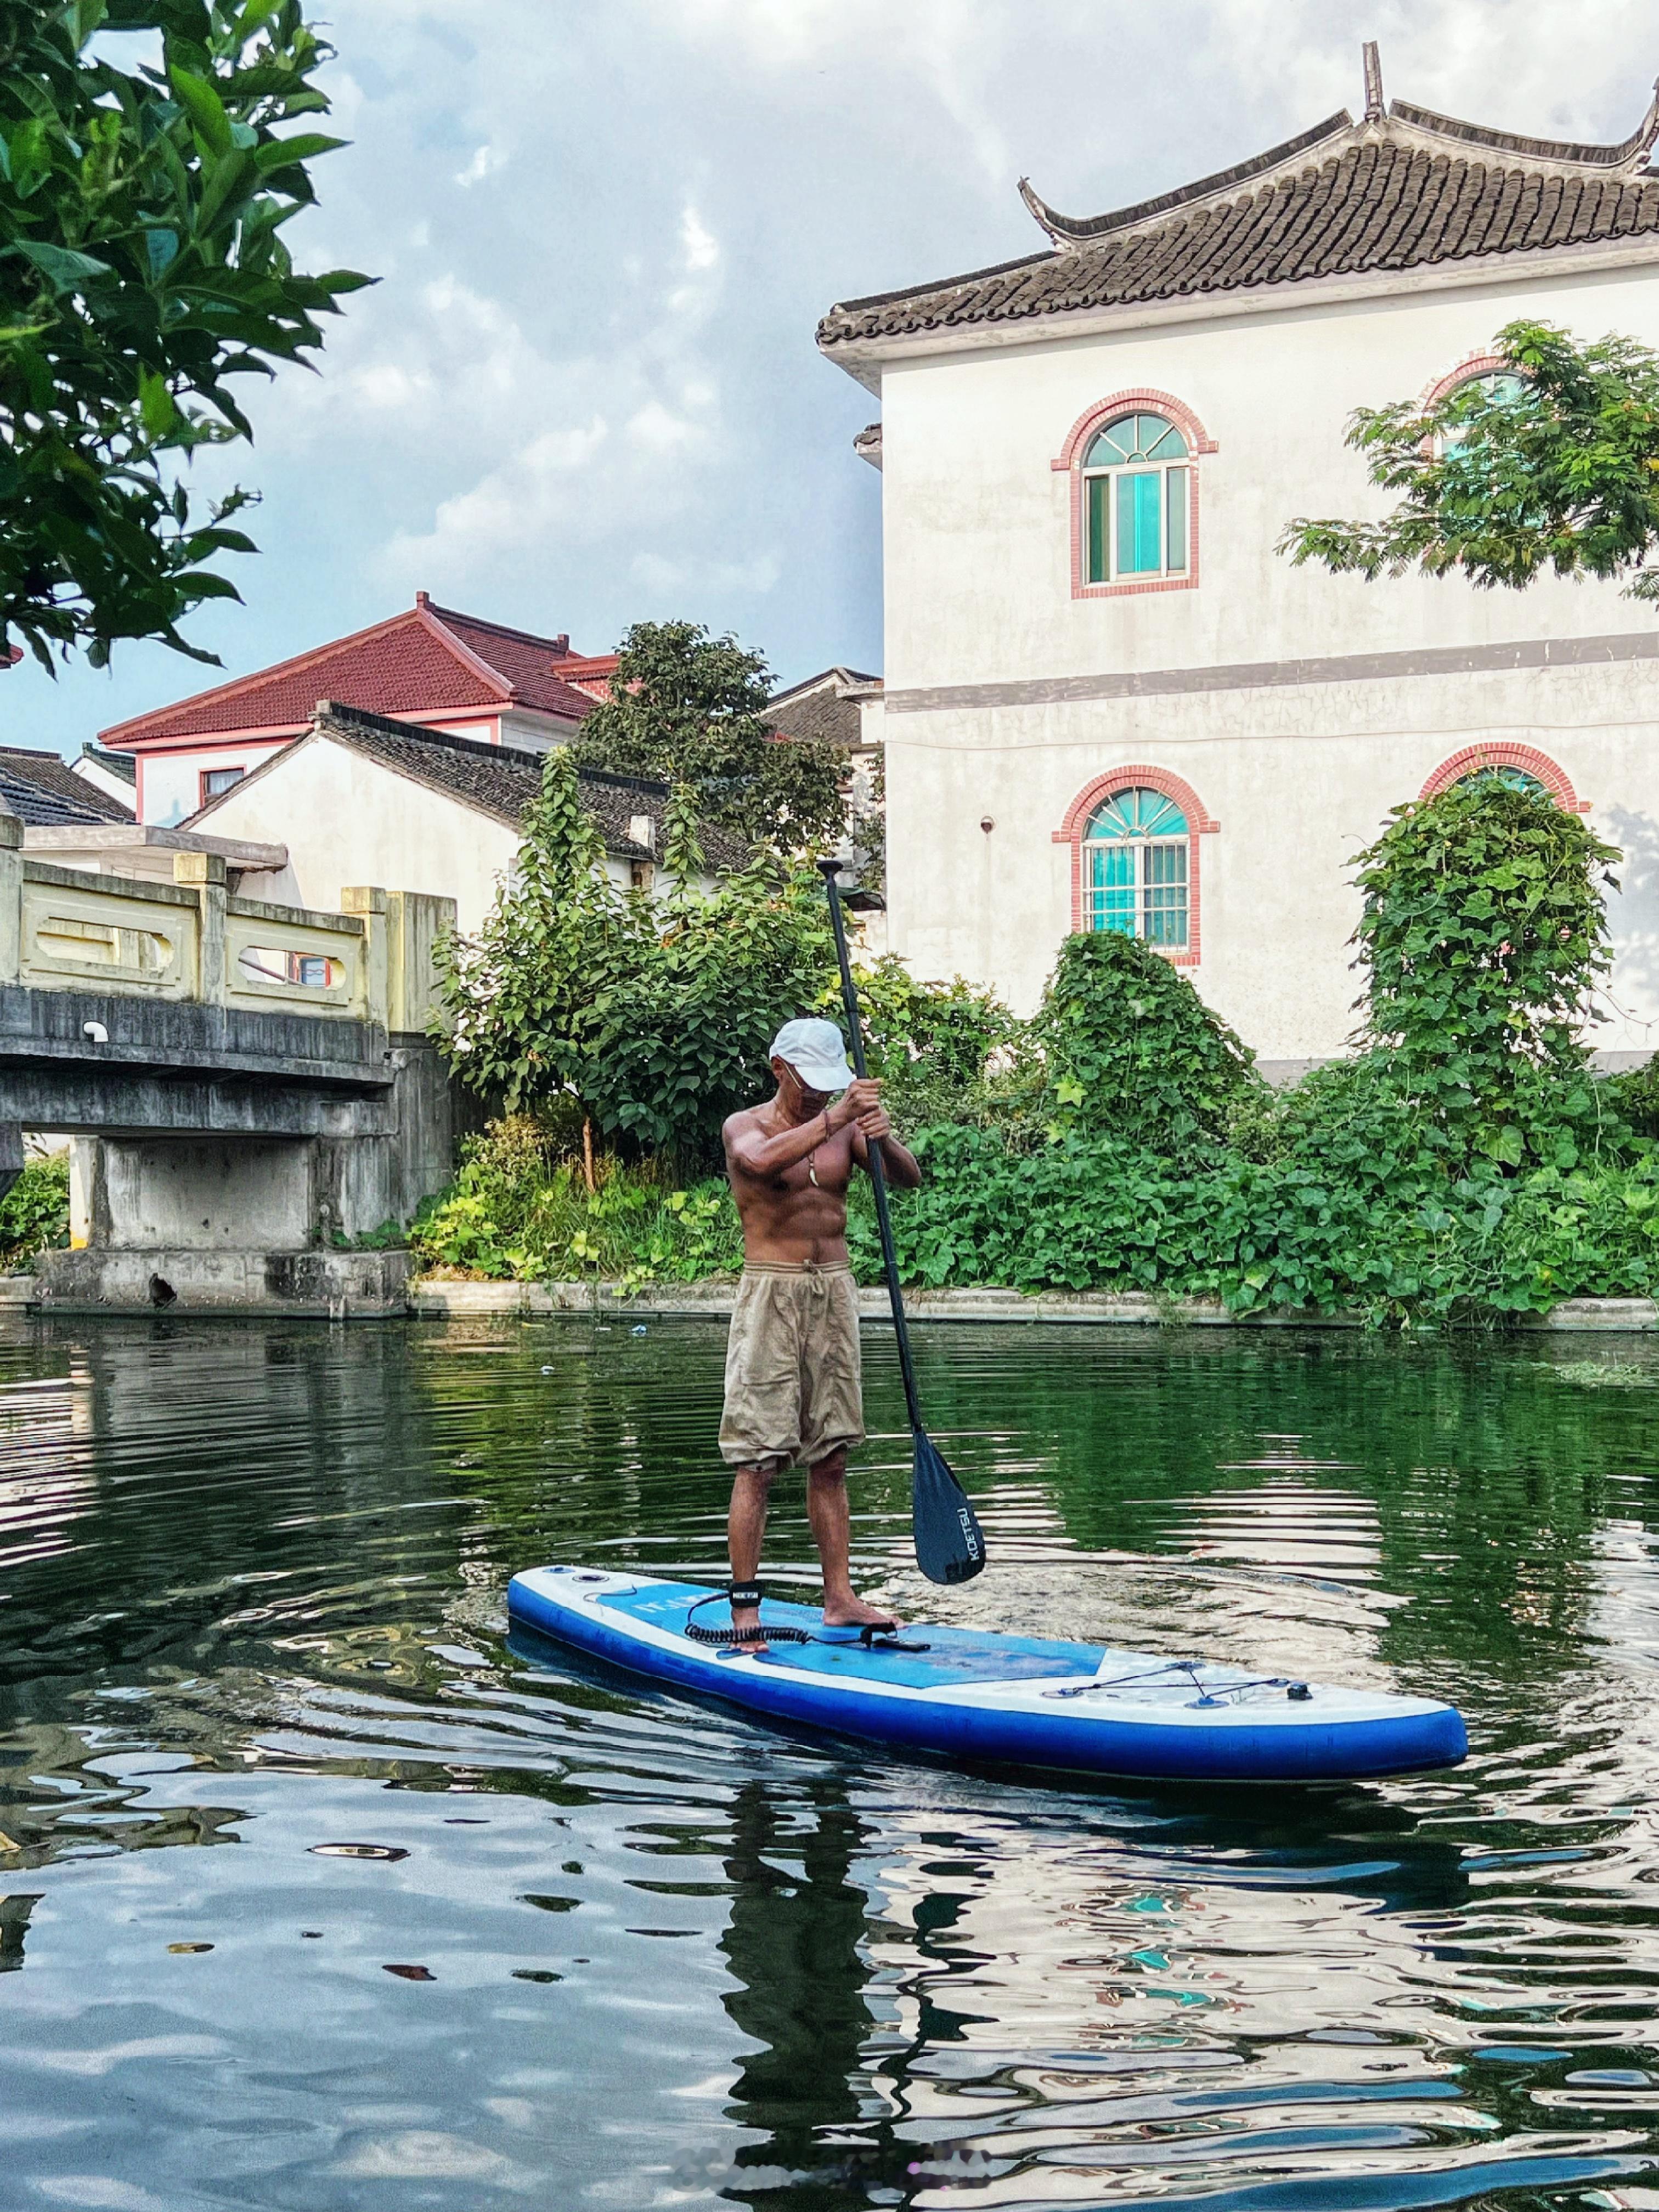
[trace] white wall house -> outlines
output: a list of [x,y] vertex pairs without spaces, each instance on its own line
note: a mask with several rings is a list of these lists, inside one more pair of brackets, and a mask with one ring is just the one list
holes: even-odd
[[[245,859],[238,888],[246,896],[327,911],[337,910],[344,884],[380,884],[455,898],[460,931],[475,932],[489,912],[519,853],[523,811],[540,790],[543,757],[505,744],[483,742],[340,707],[318,708],[306,733],[208,803],[181,832],[247,856],[267,850],[280,865],[264,873]],[[659,865],[667,791],[650,781],[583,770],[579,777],[583,805],[605,832],[606,871],[615,884],[665,892],[672,883]],[[703,825],[705,855],[715,867],[741,865],[745,849],[720,830]]]
[[1480,592],[1456,580],[1365,582],[1291,565],[1273,549],[1291,517],[1382,512],[1343,434],[1352,409],[1427,394],[1494,369],[1493,333],[1519,316],[1659,345],[1659,178],[1648,171],[1659,102],[1625,144],[1603,148],[1520,138],[1384,100],[1372,49],[1362,119],[1342,113],[1218,177],[1086,222],[1060,216],[1023,187],[1048,244],[1025,261],[833,308],[819,329],[821,349],[882,398],[883,422],[859,447],[883,468],[886,608],[885,739],[890,941],[925,975],[965,974],[1030,1008],[1068,931],[1121,927],[1158,941],[1272,1068],[1338,1053],[1353,1025],[1352,858],[1395,806],[1487,764],[1532,776],[1626,853],[1622,892],[1611,910],[1618,964],[1597,1042],[1613,1055],[1644,1056],[1659,1042],[1659,623],[1613,586],[1542,580],[1525,592]]
[[323,700],[460,737],[534,753],[565,742],[606,692],[617,656],[573,656],[568,635],[547,637],[437,605],[422,591],[412,609],[241,678],[125,721],[101,732],[106,752],[86,749],[95,759],[118,759],[130,772],[126,800],[144,823],[174,827],[278,753],[308,728],[314,708]]

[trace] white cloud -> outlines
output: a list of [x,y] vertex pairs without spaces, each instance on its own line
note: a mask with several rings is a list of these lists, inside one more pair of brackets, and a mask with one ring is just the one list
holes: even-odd
[[506,166],[508,156],[497,148],[487,143],[477,147],[466,167],[455,174],[454,181],[464,189],[485,180]]
[[777,554],[766,550],[744,562],[709,562],[688,559],[671,560],[652,553],[637,553],[631,564],[631,574],[659,605],[693,588],[762,598],[774,590],[783,573]]
[[714,268],[720,259],[720,242],[703,224],[695,206],[688,202],[682,214],[680,234],[685,269],[690,272],[697,273]]

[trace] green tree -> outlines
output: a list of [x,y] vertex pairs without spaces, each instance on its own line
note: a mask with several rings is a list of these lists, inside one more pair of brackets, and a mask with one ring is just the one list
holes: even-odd
[[[117,639],[154,637],[199,660],[215,658],[186,643],[177,625],[204,600],[239,596],[211,564],[221,553],[256,550],[228,520],[248,500],[238,490],[202,509],[185,489],[179,470],[198,447],[252,437],[232,382],[302,358],[322,343],[318,318],[368,279],[351,272],[298,273],[281,233],[314,198],[308,166],[342,141],[282,127],[329,107],[313,76],[330,51],[289,0],[0,0],[0,648],[20,639],[44,665],[78,647],[101,666]],[[136,68],[122,68],[113,33],[140,33]]]
[[1365,902],[1355,939],[1367,980],[1367,1024],[1375,1048],[1382,1048],[1394,1093],[1421,1102],[1451,1137],[1517,1167],[1528,1149],[1577,1152],[1571,1123],[1598,1109],[1583,1030],[1610,964],[1604,902],[1620,854],[1542,791],[1515,787],[1495,773],[1474,776],[1428,799],[1395,808],[1382,836],[1358,857],[1357,881]]
[[1518,320],[1498,331],[1494,350],[1513,374],[1467,382],[1428,404],[1409,400],[1353,412],[1346,442],[1365,456],[1370,483],[1401,497],[1389,514],[1372,522],[1298,517],[1287,526],[1278,547],[1297,565],[1309,562],[1365,577],[1460,574],[1479,586],[1522,588],[1546,568],[1563,576],[1627,578],[1626,596],[1659,599],[1659,568],[1647,565],[1659,545],[1659,358],[1646,347],[1617,335],[1581,346],[1558,327]]
[[845,825],[842,782],[848,763],[843,750],[829,744],[769,736],[770,677],[763,657],[690,622],[635,624],[623,638],[611,696],[584,720],[575,742],[578,758],[586,765],[690,786],[703,817],[786,855],[835,844]]
[[[542,796],[528,812],[515,872],[475,942],[453,940],[441,951],[441,990],[450,1061],[470,1087],[514,1110],[574,1102],[604,1137],[672,1153],[689,1166],[717,1158],[720,1125],[729,1112],[764,1095],[769,1043],[783,1021],[815,1006],[835,962],[822,886],[814,872],[792,872],[767,854],[701,898],[684,886],[665,903],[616,888],[604,873],[599,835],[580,805],[577,771],[568,747],[547,756]],[[681,794],[670,813],[672,844],[686,854],[695,850],[695,829]]]

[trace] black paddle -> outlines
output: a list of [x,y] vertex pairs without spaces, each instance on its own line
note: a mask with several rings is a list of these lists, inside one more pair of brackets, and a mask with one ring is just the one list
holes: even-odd
[[[926,1433],[921,1419],[891,1229],[880,1140],[868,1144],[868,1170],[873,1190],[889,1295],[914,1445],[913,1522],[917,1561],[927,1578],[941,1584],[957,1584],[975,1577],[985,1565],[984,1538],[972,1506],[947,1462]],[[825,878],[854,1072],[862,1079],[866,1073],[858,1000],[850,967],[837,875],[840,863],[831,858],[817,863]]]

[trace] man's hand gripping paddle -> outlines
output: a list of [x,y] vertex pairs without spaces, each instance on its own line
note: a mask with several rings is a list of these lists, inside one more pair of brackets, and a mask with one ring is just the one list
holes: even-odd
[[[921,1419],[891,1229],[880,1140],[868,1142],[868,1162],[909,1422],[914,1435],[913,1522],[917,1562],[927,1578],[941,1584],[962,1583],[977,1575],[985,1565],[985,1540],[972,1506],[951,1470],[926,1432]],[[818,862],[825,878],[854,1072],[861,1079],[866,1073],[858,999],[848,957],[836,860]]]

